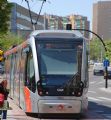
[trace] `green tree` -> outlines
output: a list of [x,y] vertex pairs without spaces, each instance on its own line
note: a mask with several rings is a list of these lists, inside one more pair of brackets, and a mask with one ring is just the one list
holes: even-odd
[[[100,60],[104,58],[104,52],[105,54],[104,48],[101,42],[98,38],[94,38],[96,39],[92,39],[90,43],[90,59],[95,60],[97,60],[102,61]],[[101,59],[101,57],[102,57],[102,58]]]
[[6,34],[0,34],[0,48],[4,51],[8,50],[8,49],[14,45],[17,45],[21,43],[22,41],[23,43],[23,39],[19,36],[17,36],[9,32]]
[[9,23],[11,10],[12,6],[12,5],[10,2],[9,4],[7,0],[0,0],[0,33],[6,33],[8,30]]
[[106,51],[105,55],[105,57],[106,55],[111,62],[111,40],[106,40],[105,42],[107,49],[107,53]]

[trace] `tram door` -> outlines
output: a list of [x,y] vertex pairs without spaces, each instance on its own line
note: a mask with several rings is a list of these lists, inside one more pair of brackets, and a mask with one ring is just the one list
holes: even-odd
[[15,75],[16,63],[15,65],[16,61],[16,55],[14,54],[12,54],[11,59],[11,65],[10,78],[10,97],[13,98],[14,98],[14,83]]
[[14,85],[14,99],[17,105],[19,105],[20,91],[20,80],[19,76],[20,66],[20,53],[18,52],[16,52],[15,57],[15,62],[16,60],[15,65],[15,72]]
[[25,99],[24,96],[24,92],[25,78],[25,71],[26,67],[25,69],[26,65],[26,60],[27,56],[26,52],[27,54],[26,50],[27,52],[26,48],[23,48],[21,52],[20,66],[19,76],[20,80],[20,107],[23,109],[25,109],[25,101],[24,103]]

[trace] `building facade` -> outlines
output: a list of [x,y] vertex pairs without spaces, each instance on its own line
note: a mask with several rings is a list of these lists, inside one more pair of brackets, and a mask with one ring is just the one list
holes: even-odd
[[[34,29],[39,30],[47,29],[54,30],[64,30],[66,29],[66,25],[68,24],[72,24],[72,28],[75,29],[73,28],[89,29],[89,22],[86,17],[79,15],[71,15],[64,17],[59,16],[55,15],[46,14],[46,12],[44,15],[40,15],[39,18],[39,20],[38,18],[38,16],[39,15],[31,11],[32,21],[31,20],[29,12],[29,10],[15,3],[13,3],[13,7],[11,13],[10,27],[10,31],[16,33],[16,34],[24,37],[25,39],[30,33],[30,32],[34,30]],[[87,38],[89,38],[89,34],[90,33],[82,31],[83,35]],[[36,25],[36,21],[38,19],[37,23]]]
[[45,14],[45,18],[48,19],[45,21],[48,21],[48,26],[45,28],[52,30],[62,30],[63,29],[62,18],[61,16],[52,15],[48,14]]
[[30,13],[29,15],[29,10],[15,3],[13,3],[13,7],[11,13],[10,28],[9,28],[11,32],[13,32],[24,37],[28,36],[32,30],[37,29],[37,30],[42,29],[42,30],[45,29],[46,22],[44,18],[44,16],[40,15],[38,21],[36,25],[36,20],[38,16],[39,15],[31,11],[32,21],[31,23]]
[[[70,22],[72,26],[72,29],[85,29],[89,30],[90,28],[90,22],[86,19],[88,18],[80,15],[70,15],[69,18]],[[86,31],[79,31],[87,38],[89,38],[89,35],[90,33]]]
[[92,27],[93,31],[99,35],[99,36],[105,40],[111,39],[111,1],[100,1],[94,4],[93,5],[93,20]]
[[[71,15],[64,17],[53,15],[48,15],[47,13],[46,17],[48,21],[48,26],[47,27],[48,29],[52,29],[55,30],[53,29],[65,30],[66,28],[66,24],[71,24],[72,25],[72,29],[81,28],[81,29],[85,29],[89,30],[90,24],[90,22],[86,19],[88,18],[80,15]],[[89,38],[89,34],[91,33],[84,31],[82,31],[82,34],[87,38]]]

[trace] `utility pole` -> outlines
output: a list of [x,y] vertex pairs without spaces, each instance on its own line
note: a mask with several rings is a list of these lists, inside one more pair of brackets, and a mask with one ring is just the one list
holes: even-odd
[[[103,60],[103,55],[102,44],[101,45],[101,49],[100,47],[101,51],[101,63]],[[103,34],[102,36],[102,41],[103,39]]]
[[110,64],[109,60],[107,59],[109,58],[105,58],[104,62],[103,63],[103,64],[105,68],[105,88],[109,87],[108,86],[108,67]]
[[108,86],[108,68],[106,66],[105,68],[106,77],[105,82],[105,88],[109,87]]
[[101,45],[101,63],[103,60],[103,56],[102,47],[102,43]]
[[88,50],[89,54],[88,55],[88,59],[90,62],[90,39],[88,39],[88,47],[89,45]]

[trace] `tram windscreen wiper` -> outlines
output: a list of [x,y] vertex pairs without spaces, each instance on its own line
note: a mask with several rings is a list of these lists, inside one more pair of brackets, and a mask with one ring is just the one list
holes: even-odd
[[79,76],[77,72],[76,74],[75,74],[70,78],[72,79],[69,79],[63,87],[64,88],[69,87],[73,85],[73,87],[75,83],[76,85],[77,76]]
[[81,96],[83,92],[84,84],[80,79],[80,77],[78,73],[77,73],[73,75],[71,79],[69,79],[63,87],[66,92],[66,94],[68,94],[73,93],[75,96],[80,97]]

